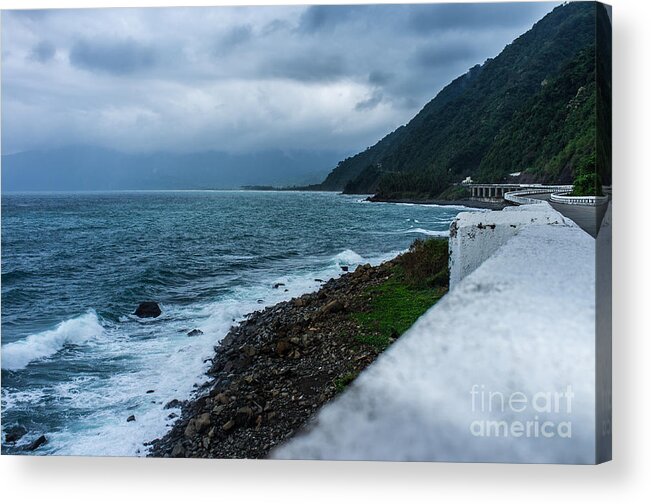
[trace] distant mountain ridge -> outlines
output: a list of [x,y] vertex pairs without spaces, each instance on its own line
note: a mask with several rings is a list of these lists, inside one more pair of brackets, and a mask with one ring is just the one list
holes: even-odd
[[576,176],[597,168],[604,184],[610,182],[610,20],[605,7],[595,2],[570,2],[556,8],[504,49],[498,56],[472,68],[469,72],[450,83],[407,124],[397,129],[366,150],[341,162],[318,187],[327,190],[342,190],[347,193],[375,193],[387,199],[410,197],[436,197],[467,176],[483,182],[504,181],[510,172],[521,172],[522,181],[571,183]]
[[172,153],[133,154],[91,146],[71,146],[50,150],[30,151],[2,156],[2,191],[48,191],[194,189],[234,189],[249,185],[266,185],[283,186],[311,184],[323,179],[328,170],[341,156],[342,152],[289,151],[271,150],[237,154],[214,151],[184,154]]

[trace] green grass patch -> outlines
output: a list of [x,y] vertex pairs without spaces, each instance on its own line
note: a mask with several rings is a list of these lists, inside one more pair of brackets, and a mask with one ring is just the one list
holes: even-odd
[[362,328],[362,334],[356,337],[360,343],[369,345],[382,350],[390,344],[391,340],[402,334],[428,309],[445,294],[445,288],[415,288],[408,285],[403,280],[394,277],[372,290],[373,297],[371,311],[353,314],[354,319]]
[[408,252],[401,256],[394,267],[389,279],[380,285],[370,289],[371,298],[370,310],[352,314],[353,319],[361,326],[361,334],[355,336],[359,343],[383,350],[396,338],[403,334],[424,313],[446,293],[449,281],[448,264],[448,241],[444,239],[415,240]]
[[359,373],[357,372],[349,372],[339,377],[334,380],[335,389],[337,394],[341,393],[350,383],[355,380]]

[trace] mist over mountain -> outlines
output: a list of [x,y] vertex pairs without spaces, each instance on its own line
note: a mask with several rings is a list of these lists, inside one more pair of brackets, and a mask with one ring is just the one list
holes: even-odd
[[[351,193],[374,193],[385,199],[412,197],[436,197],[467,176],[482,182],[519,181],[557,183],[572,183],[576,177],[597,171],[603,183],[610,183],[610,60],[611,44],[609,15],[605,7],[595,2],[571,2],[556,8],[510,44],[496,57],[474,67],[448,85],[409,122],[364,151],[340,162],[319,187]],[[513,171],[522,173],[516,180],[508,176]]]
[[148,154],[130,154],[92,146],[71,146],[52,150],[30,151],[2,156],[2,191],[65,191],[110,190],[197,189],[234,189],[247,185],[265,185],[282,186],[303,185],[319,182],[344,153],[335,151],[288,151],[272,150],[249,153],[230,153],[213,151],[183,154],[161,152]]

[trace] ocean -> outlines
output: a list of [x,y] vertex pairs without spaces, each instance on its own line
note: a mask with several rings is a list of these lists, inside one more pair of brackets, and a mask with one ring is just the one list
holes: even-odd
[[[330,193],[231,191],[164,191],[152,192],[60,193],[2,194],[2,243],[1,336],[3,453],[12,453],[45,433],[48,443],[33,453],[68,455],[147,455],[144,443],[164,434],[181,410],[164,406],[173,399],[185,400],[205,381],[214,347],[233,325],[250,312],[319,288],[320,282],[343,274],[342,267],[382,262],[407,249],[414,238],[446,235],[450,222],[463,207],[368,203],[360,197]],[[139,319],[133,314],[140,301],[157,300],[163,311],[157,319]],[[29,431],[15,446],[4,444],[5,430],[20,425]],[[187,332],[199,328],[203,334],[189,338]]]

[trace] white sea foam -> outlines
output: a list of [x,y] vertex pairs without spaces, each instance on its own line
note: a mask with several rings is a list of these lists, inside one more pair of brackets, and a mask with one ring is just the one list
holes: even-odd
[[66,344],[81,344],[102,334],[103,330],[95,313],[90,311],[82,316],[64,321],[59,324],[53,329],[31,335],[21,340],[7,344],[2,346],[2,368],[8,370],[18,370],[23,368],[33,361],[49,357],[61,350]]
[[334,256],[334,261],[339,265],[351,265],[360,264],[364,262],[364,258],[352,250],[347,249]]
[[[319,288],[316,277],[325,281],[343,274],[342,266],[354,267],[366,263],[377,264],[395,257],[400,251],[365,258],[351,249],[346,249],[328,258],[313,258],[312,267],[279,277],[270,276],[253,285],[242,286],[231,291],[227,298],[204,304],[184,307],[165,306],[166,319],[158,318],[142,325],[127,315],[115,324],[107,323],[102,338],[92,338],[92,332],[83,329],[95,327],[101,331],[96,315],[91,313],[61,324],[56,329],[27,338],[41,337],[50,333],[69,334],[56,348],[60,349],[64,344],[84,341],[81,333],[90,334],[92,355],[109,362],[124,362],[125,370],[107,377],[95,376],[70,380],[45,389],[35,390],[28,394],[3,393],[3,407],[25,409],[54,394],[61,405],[71,410],[87,412],[83,421],[64,430],[47,433],[49,441],[44,453],[76,455],[145,455],[148,450],[143,443],[165,434],[173,423],[169,413],[179,413],[179,409],[165,409],[165,404],[174,399],[188,399],[196,390],[195,384],[203,384],[214,352],[213,347],[225,336],[232,325],[240,321],[249,313]],[[10,364],[26,364],[28,360],[18,362],[16,350],[10,348],[11,360],[3,356],[3,366]],[[195,337],[187,337],[186,332],[195,327],[204,333]],[[136,422],[125,422],[131,414],[135,415]],[[69,326],[72,322],[81,332],[72,330]],[[281,288],[272,288],[275,283],[285,283]]]
[[403,233],[414,233],[428,235],[428,236],[447,237],[449,236],[449,230],[438,230],[440,231],[433,230],[429,230],[421,228],[414,228],[403,231]]

